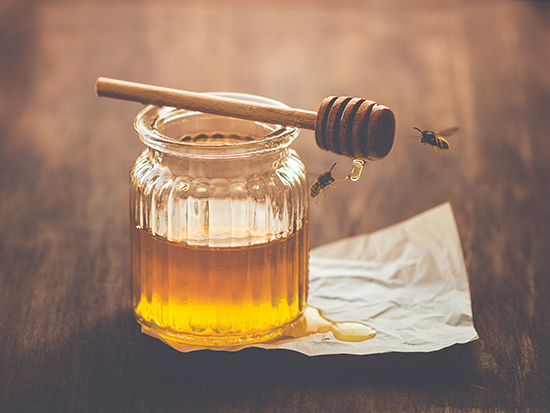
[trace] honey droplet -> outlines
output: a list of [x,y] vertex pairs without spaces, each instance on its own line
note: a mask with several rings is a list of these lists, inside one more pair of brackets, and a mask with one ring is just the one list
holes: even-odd
[[358,159],[353,159],[352,162],[353,164],[352,169],[349,174],[348,177],[351,181],[356,181],[360,178],[365,161]]
[[365,324],[353,321],[335,322],[325,317],[321,310],[311,306],[307,306],[302,316],[293,323],[289,324],[283,333],[281,338],[299,338],[318,333],[325,333],[331,331],[337,340],[348,342],[359,342],[374,338],[376,334],[376,330]]

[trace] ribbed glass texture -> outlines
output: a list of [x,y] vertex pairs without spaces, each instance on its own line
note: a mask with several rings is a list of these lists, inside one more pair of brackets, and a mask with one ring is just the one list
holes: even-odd
[[[288,147],[299,131],[295,129],[167,108],[148,107],[137,116],[135,125],[139,136],[148,146],[137,159],[131,171],[130,207],[133,290],[133,305],[137,321],[148,328],[152,328],[167,339],[202,345],[232,345],[267,340],[280,335],[286,324],[300,316],[305,308],[307,299],[309,246],[308,221],[308,190],[304,166],[294,151]],[[230,97],[265,102],[262,98],[231,94]]]

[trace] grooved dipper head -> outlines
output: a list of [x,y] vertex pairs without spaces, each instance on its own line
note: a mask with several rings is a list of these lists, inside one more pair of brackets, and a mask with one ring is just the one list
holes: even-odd
[[319,108],[316,120],[315,134],[317,145],[322,149],[339,154],[361,159],[372,160],[381,159],[389,153],[393,144],[395,132],[395,117],[391,109],[371,101],[357,98],[332,96],[324,99]]

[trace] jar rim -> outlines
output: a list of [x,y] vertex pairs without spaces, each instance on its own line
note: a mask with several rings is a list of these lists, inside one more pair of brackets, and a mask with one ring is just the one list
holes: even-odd
[[[153,105],[149,105],[138,113],[134,121],[134,128],[141,141],[151,148],[170,154],[186,156],[216,158],[220,157],[250,155],[268,151],[279,150],[290,145],[300,132],[299,128],[238,119],[171,107],[161,107]],[[215,143],[211,142],[206,143],[200,142],[184,141],[175,137],[169,136],[161,131],[159,127],[175,120],[190,119],[194,116],[201,116],[213,119],[230,119],[236,122],[251,123],[268,132],[262,136],[255,136],[254,139],[242,141],[224,141]],[[289,107],[281,102],[268,98],[249,94],[226,92],[210,92],[211,95],[230,98],[282,107]]]

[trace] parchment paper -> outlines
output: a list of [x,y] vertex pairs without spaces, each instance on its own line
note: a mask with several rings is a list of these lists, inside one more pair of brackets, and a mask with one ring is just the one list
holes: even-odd
[[361,342],[344,342],[337,340],[331,332],[277,342],[234,347],[204,347],[185,345],[166,341],[154,331],[142,328],[143,332],[161,340],[181,352],[186,352],[204,349],[227,351],[236,351],[250,347],[293,350],[311,356],[333,354],[352,354],[361,355],[390,352],[426,352],[435,351],[459,343],[465,343],[479,339],[473,324],[468,280],[458,232],[450,203],[445,203],[403,222],[371,234],[352,237],[319,247],[311,251],[310,268],[310,288],[308,304],[323,310],[327,317],[334,321],[360,321],[376,329],[376,338]]

